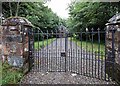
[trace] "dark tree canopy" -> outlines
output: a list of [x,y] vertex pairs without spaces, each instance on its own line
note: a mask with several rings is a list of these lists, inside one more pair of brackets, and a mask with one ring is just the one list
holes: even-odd
[[90,29],[93,28],[97,29],[98,27],[102,30],[104,29],[105,25],[112,16],[116,14],[116,12],[120,12],[120,3],[116,2],[110,2],[112,3],[108,2],[73,2],[69,7],[70,14],[70,18],[67,20],[67,24],[71,31],[80,31],[81,29],[85,30],[86,27]]
[[[53,12],[51,9],[46,6],[44,6],[44,2],[38,2],[40,3],[36,2],[37,3],[33,2],[35,3],[31,2],[20,2],[19,4],[18,13],[17,12],[18,16],[27,18],[35,27],[39,27],[42,31],[51,30],[55,30],[63,20],[60,18],[54,13]],[[17,8],[17,4],[19,3],[16,2],[10,2],[12,3],[7,2],[3,2],[2,5],[2,13],[4,18],[9,18],[7,17],[15,16]],[[12,11],[12,16],[11,14]]]

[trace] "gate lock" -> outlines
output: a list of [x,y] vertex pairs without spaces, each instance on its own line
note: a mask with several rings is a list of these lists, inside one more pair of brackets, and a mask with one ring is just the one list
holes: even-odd
[[66,53],[65,52],[61,52],[61,57],[66,57]]

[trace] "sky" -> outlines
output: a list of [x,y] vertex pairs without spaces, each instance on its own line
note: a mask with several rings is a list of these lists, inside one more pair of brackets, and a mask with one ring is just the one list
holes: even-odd
[[68,4],[72,1],[70,0],[51,0],[51,1],[45,4],[46,5],[50,8],[52,9],[52,11],[62,18],[65,19],[67,19],[69,16],[69,10],[66,8],[68,8]]

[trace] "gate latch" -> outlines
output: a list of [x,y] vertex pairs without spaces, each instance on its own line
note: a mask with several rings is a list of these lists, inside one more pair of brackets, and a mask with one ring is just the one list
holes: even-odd
[[66,57],[66,53],[65,52],[61,52],[61,57]]

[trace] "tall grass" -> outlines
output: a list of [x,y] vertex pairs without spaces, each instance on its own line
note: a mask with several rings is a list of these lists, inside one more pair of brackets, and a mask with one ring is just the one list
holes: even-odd
[[22,70],[18,70],[13,68],[6,62],[5,61],[2,65],[2,85],[7,84],[18,84],[22,78],[23,76]]

